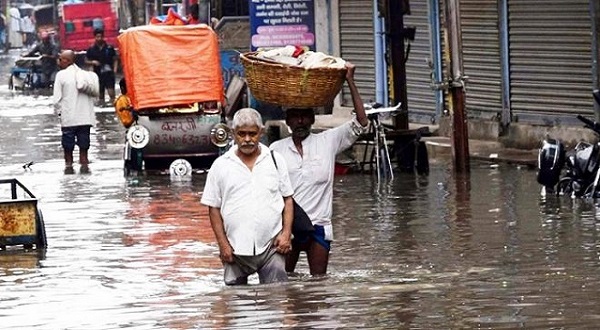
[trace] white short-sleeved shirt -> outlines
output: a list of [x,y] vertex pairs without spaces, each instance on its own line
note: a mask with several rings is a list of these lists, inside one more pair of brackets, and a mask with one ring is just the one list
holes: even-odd
[[305,211],[315,225],[320,225],[324,227],[326,240],[333,240],[331,221],[332,213],[333,183],[336,155],[351,146],[365,129],[354,119],[337,127],[315,134],[311,134],[302,141],[303,156],[300,155],[291,137],[276,141],[271,144],[270,148],[283,156],[287,165],[294,193],[294,199]]
[[208,173],[204,190],[201,199],[202,204],[220,209],[226,235],[233,249],[235,255],[248,256],[258,255],[267,249],[271,240],[282,230],[282,214],[284,206],[283,197],[292,196],[293,192],[285,162],[282,156],[274,153],[277,163],[277,168],[271,156],[271,152],[265,145],[260,144],[261,151],[251,172],[236,154],[237,146],[233,147],[227,152],[215,160]]
[[60,115],[61,123],[61,127],[66,127],[86,125],[94,126],[96,121],[94,109],[94,98],[84,93],[78,91],[76,85],[76,75],[77,71],[82,69],[73,64],[68,67],[57,72],[53,89],[53,97],[55,112]]

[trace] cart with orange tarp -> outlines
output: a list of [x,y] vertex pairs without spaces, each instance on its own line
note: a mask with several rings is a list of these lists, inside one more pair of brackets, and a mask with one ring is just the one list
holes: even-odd
[[132,108],[138,116],[136,122],[128,128],[125,158],[127,170],[156,169],[168,169],[180,174],[189,172],[193,168],[203,169],[209,167],[227,141],[228,135],[222,114],[224,102],[224,92],[217,36],[209,26],[201,25],[150,25],[134,27],[126,30],[118,38],[121,59],[127,92]]

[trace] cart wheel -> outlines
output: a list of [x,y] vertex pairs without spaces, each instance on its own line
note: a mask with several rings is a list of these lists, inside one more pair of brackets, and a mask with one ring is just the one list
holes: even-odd
[[35,245],[36,245],[36,249],[43,249],[47,248],[47,241],[44,222],[43,220],[43,216],[41,210],[38,209],[37,212],[36,223],[36,227],[37,235]]
[[138,175],[143,169],[143,159],[142,150],[140,149],[131,148],[130,153],[130,159],[124,161],[125,176]]
[[14,88],[14,83],[13,78],[14,80],[14,74],[11,74],[11,75],[9,79],[8,86],[9,90],[13,90]]

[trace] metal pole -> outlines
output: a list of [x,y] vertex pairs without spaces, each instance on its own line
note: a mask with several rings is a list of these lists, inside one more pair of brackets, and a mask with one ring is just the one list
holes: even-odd
[[[432,73],[434,81],[438,82],[442,81],[443,77],[442,69],[443,67],[442,60],[443,62],[442,49],[442,38],[440,22],[440,7],[439,0],[429,0],[430,9],[429,16],[429,23],[431,31],[431,41],[432,57],[431,59]],[[436,109],[435,120],[437,123],[443,114],[444,104],[444,94],[442,89],[436,88],[434,91],[436,102]]]
[[[590,10],[592,26],[592,66],[593,90],[600,89],[599,68],[598,59],[599,61],[600,34],[600,28],[599,24],[600,16],[600,5],[594,0],[590,1]],[[593,101],[595,117],[596,121],[600,120],[600,106],[597,102]]]
[[210,4],[208,0],[200,0],[198,1],[199,7],[199,18],[200,22],[207,24],[210,24]]
[[446,0],[446,24],[450,54],[450,62],[451,74],[449,88],[452,99],[452,108],[450,113],[452,125],[451,134],[453,160],[455,171],[459,173],[466,173],[470,171],[469,164],[468,129],[467,118],[465,111],[465,77],[463,74],[462,49],[462,43],[460,23],[460,17],[459,0]]
[[383,19],[379,15],[377,0],[373,0],[373,22],[375,27],[374,31],[375,47],[375,71],[376,75],[375,79],[376,93],[376,102],[388,106],[387,101],[385,98],[385,91],[387,88],[387,81],[385,73],[386,69],[385,64],[385,52],[383,46],[384,32]]
[[408,113],[406,83],[406,75],[405,60],[406,58],[404,37],[405,39],[403,16],[410,12],[409,4],[409,0],[388,0],[388,20],[390,27],[390,43],[391,55],[394,105],[400,102],[402,111],[398,115],[394,117],[394,127],[397,129],[408,129]]
[[500,50],[501,72],[502,104],[501,120],[502,134],[506,134],[505,133],[512,120],[510,100],[510,59],[509,54],[510,50],[509,45],[508,9],[508,0],[498,0],[499,11],[499,21]]

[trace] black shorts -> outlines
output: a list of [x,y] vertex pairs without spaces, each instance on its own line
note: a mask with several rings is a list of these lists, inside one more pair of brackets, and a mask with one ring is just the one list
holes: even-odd
[[83,125],[79,126],[63,127],[61,128],[62,132],[61,144],[65,151],[73,151],[76,144],[80,150],[85,150],[89,149],[90,145],[90,133],[91,125]]
[[115,76],[114,72],[110,71],[102,73],[99,76],[99,87],[100,93],[102,93],[107,89],[114,89],[115,87]]
[[292,243],[294,249],[298,249],[301,251],[306,251],[307,249],[306,243],[311,239],[322,246],[329,252],[331,248],[331,241],[325,240],[325,234],[324,227],[319,225],[314,225],[315,231],[310,233],[306,235],[299,235],[293,238]]

